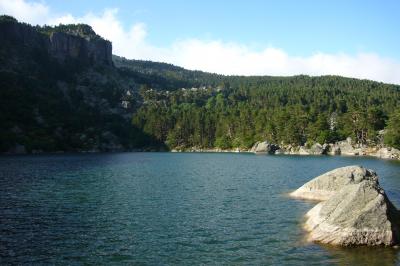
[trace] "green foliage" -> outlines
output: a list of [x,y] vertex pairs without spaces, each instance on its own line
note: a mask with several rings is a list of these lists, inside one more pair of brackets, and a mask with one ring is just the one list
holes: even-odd
[[342,140],[351,135],[358,143],[365,144],[376,142],[377,132],[384,128],[387,115],[400,106],[400,91],[399,86],[390,85],[368,81],[329,76],[316,78],[303,76],[289,78],[267,77],[226,77],[225,89],[218,87],[192,91],[188,90],[163,91],[147,89],[141,92],[145,97],[145,103],[134,115],[134,124],[161,142],[165,142],[171,148],[178,147],[182,148],[197,147],[211,148],[216,147],[227,149],[237,147],[247,148],[259,140],[267,140],[277,143],[300,145],[306,143],[328,143]]
[[[130,79],[125,79],[116,67],[108,66],[83,64],[79,58],[67,58],[62,62],[51,56],[46,46],[48,37],[43,34],[43,30],[56,31],[76,31],[75,34],[91,35],[95,34],[88,25],[75,25],[52,27],[33,27],[27,24],[17,23],[19,28],[15,36],[11,36],[10,31],[15,29],[15,25],[9,25],[3,22],[0,26],[0,35],[5,37],[0,43],[0,152],[10,151],[18,144],[23,145],[28,152],[39,151],[59,151],[104,150],[113,149],[114,145],[123,149],[164,146],[151,136],[131,124],[129,120],[131,109],[122,109],[121,100],[127,98],[125,93],[128,85],[132,83]],[[3,20],[11,18],[2,17]]]
[[14,17],[7,15],[0,15],[0,23],[7,22],[14,22],[14,23],[18,22]]
[[103,38],[95,33],[91,26],[90,26],[86,24],[69,24],[67,25],[61,24],[57,26],[47,26],[49,25],[41,26],[36,26],[36,29],[40,32],[49,35],[54,32],[61,32],[81,37],[88,37],[92,39],[102,39],[103,41]]
[[[0,16],[0,36],[5,36],[0,43],[0,151],[6,151],[21,143],[30,151],[37,150],[50,151],[63,150],[67,151],[96,149],[107,150],[111,144],[120,144],[125,149],[162,147],[166,145],[170,148],[250,148],[257,140],[267,140],[278,143],[297,145],[332,142],[351,136],[359,143],[368,144],[377,141],[377,133],[387,124],[385,142],[389,145],[399,148],[399,113],[391,114],[400,107],[400,86],[334,76],[314,77],[305,76],[283,77],[256,76],[250,77],[218,75],[199,71],[192,71],[168,64],[134,60],[113,56],[114,66],[106,65],[93,66],[76,58],[67,58],[61,62],[51,56],[47,47],[49,34],[56,31],[80,37],[100,38],[87,24],[34,27],[20,23],[8,16]],[[16,22],[19,26],[21,34],[10,36],[8,27]],[[121,108],[121,100],[129,102],[129,108]]]
[[215,141],[214,146],[223,149],[228,149],[232,147],[231,142],[229,137],[225,135],[218,137]]
[[386,130],[385,139],[384,137],[385,144],[395,148],[400,149],[400,111],[396,110],[398,111],[394,113],[390,116]]

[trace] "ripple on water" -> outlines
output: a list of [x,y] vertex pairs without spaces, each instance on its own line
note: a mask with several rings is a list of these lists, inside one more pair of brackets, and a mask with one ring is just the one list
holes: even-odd
[[209,154],[126,153],[120,154],[63,155],[45,156],[16,156],[0,157],[0,264],[151,264],[271,264],[300,265],[304,264],[379,265],[394,265],[399,262],[399,250],[387,248],[360,248],[344,249],[313,244],[303,240],[305,235],[302,229],[303,215],[316,203],[289,199],[286,194],[315,176],[337,167],[355,164],[360,164],[376,170],[381,177],[381,183],[396,206],[400,206],[400,163],[367,158],[272,156],[256,156],[249,154]]

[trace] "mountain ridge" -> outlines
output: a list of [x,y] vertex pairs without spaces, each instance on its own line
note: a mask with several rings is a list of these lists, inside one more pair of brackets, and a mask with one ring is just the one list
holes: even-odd
[[[0,152],[13,152],[18,147],[28,152],[55,151],[104,151],[142,149],[165,149],[198,147],[207,148],[250,148],[256,141],[265,140],[301,145],[328,139],[343,139],[350,135],[360,143],[378,143],[378,131],[391,124],[390,119],[400,105],[400,86],[379,82],[334,76],[315,77],[304,75],[286,77],[266,76],[229,76],[185,69],[171,64],[140,60],[129,60],[112,54],[112,43],[97,35],[89,25],[31,26],[8,16],[0,16],[0,23],[0,84]],[[333,130],[329,128],[328,121],[334,113],[338,118],[338,126]],[[350,119],[356,115],[363,122],[356,125]],[[239,124],[244,119],[248,125]],[[397,143],[397,136],[391,143]]]

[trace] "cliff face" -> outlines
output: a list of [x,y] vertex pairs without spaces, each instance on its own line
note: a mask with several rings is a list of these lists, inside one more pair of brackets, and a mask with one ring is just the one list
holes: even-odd
[[34,49],[46,49],[51,57],[55,58],[63,63],[66,59],[77,59],[83,63],[107,65],[112,67],[112,45],[110,41],[105,40],[94,33],[90,26],[86,25],[74,25],[51,27],[33,27],[27,24],[19,23],[15,20],[10,19],[0,23],[0,39],[5,42],[12,45],[21,45],[28,46]]
[[130,124],[131,110],[122,106],[121,101],[127,90],[137,86],[134,80],[126,80],[112,63],[112,44],[99,36],[88,25],[62,25],[54,27],[39,27],[21,23],[9,16],[0,16],[0,152],[19,153],[29,153],[55,151],[92,151],[123,150],[144,145],[129,138],[135,136],[143,142],[152,142],[152,139]]
[[49,51],[51,55],[60,60],[63,61],[66,59],[71,58],[82,60],[86,62],[97,64],[103,64],[111,66],[112,64],[112,47],[111,42],[105,40],[99,39],[86,39],[79,36],[74,36],[74,35],[62,32],[52,32],[49,37]]
[[12,44],[18,43],[24,45],[45,45],[45,38],[40,34],[32,27],[28,25],[19,23],[16,21],[8,20],[10,21],[5,21],[0,23],[0,38],[3,44],[6,42]]

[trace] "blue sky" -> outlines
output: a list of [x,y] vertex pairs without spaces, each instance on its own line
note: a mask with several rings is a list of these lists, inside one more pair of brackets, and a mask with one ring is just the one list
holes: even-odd
[[166,45],[177,39],[194,38],[217,39],[252,45],[258,48],[270,45],[279,47],[294,55],[308,55],[315,51],[330,52],[343,52],[350,53],[374,51],[384,56],[389,56],[400,60],[400,1],[346,1],[340,0],[330,1],[326,0],[302,1],[289,0],[277,1],[182,1],[103,1],[54,1],[46,1],[57,13],[68,12],[80,17],[89,12],[101,13],[106,8],[118,7],[119,11],[119,16],[125,28],[138,21],[146,23],[150,32],[149,41],[157,45]]
[[396,83],[400,83],[400,1],[361,1],[327,0],[235,1],[186,1],[180,0],[160,1],[123,1],[33,0],[0,0],[0,13],[8,13],[20,20],[34,24],[88,23],[101,35],[113,42],[114,53],[130,58],[169,62],[189,68],[227,74],[262,75],[283,75],[306,74],[315,75],[334,74]]

